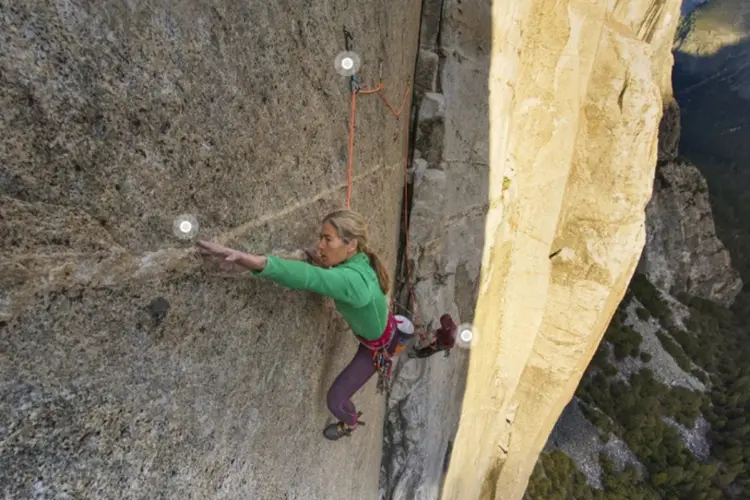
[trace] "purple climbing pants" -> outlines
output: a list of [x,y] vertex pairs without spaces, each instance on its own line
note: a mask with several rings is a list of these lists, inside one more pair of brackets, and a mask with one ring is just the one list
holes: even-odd
[[[337,419],[352,427],[358,422],[357,411],[351,399],[354,394],[365,385],[370,378],[375,374],[372,351],[361,343],[353,359],[336,378],[328,392],[327,403],[329,409]],[[397,329],[388,348],[388,353],[393,355],[395,349],[405,336]]]

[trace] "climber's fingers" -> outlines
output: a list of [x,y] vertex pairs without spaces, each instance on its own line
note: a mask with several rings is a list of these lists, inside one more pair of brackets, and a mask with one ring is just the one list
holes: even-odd
[[242,254],[239,252],[233,252],[228,255],[227,256],[225,260],[228,262],[237,262]]
[[243,267],[233,262],[223,261],[218,266],[223,270],[229,272],[233,272],[237,273],[247,271]]
[[199,249],[203,255],[215,255],[225,257],[231,254],[233,250],[227,248],[217,243],[212,242],[203,240],[196,241],[196,245]]

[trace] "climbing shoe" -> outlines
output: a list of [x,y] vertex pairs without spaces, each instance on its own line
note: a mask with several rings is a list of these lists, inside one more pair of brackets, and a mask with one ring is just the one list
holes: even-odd
[[[326,439],[333,441],[337,440],[343,437],[349,437],[355,428],[361,425],[365,425],[365,423],[360,421],[352,427],[343,422],[339,421],[338,423],[334,423],[329,425],[324,429],[323,434]],[[358,418],[363,414],[358,411]]]
[[408,358],[427,358],[439,352],[444,352],[446,357],[450,354],[450,350],[455,346],[457,327],[450,314],[443,314],[440,319],[440,327],[435,331],[434,340],[427,345],[419,349],[415,349],[408,353]]

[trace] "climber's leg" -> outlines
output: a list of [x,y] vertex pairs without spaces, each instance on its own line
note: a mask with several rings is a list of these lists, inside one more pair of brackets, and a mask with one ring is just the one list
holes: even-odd
[[345,400],[342,404],[342,406],[345,412],[350,415],[357,415],[357,411],[355,406],[352,401],[351,398],[347,400]]
[[336,418],[351,428],[357,427],[358,419],[356,408],[350,398],[376,373],[373,363],[372,353],[367,347],[360,345],[353,359],[342,371],[337,377],[328,392],[327,399],[328,408]]
[[[361,412],[357,412],[356,408],[351,399],[356,392],[363,387],[376,371],[373,362],[373,353],[367,347],[360,345],[353,359],[338,376],[328,391],[327,404],[330,411],[340,421],[336,424],[331,424],[324,429],[324,435],[327,439],[336,440],[343,436],[348,435],[360,424],[359,419]],[[397,355],[396,350],[401,340],[401,332],[396,331],[387,351],[393,356]]]

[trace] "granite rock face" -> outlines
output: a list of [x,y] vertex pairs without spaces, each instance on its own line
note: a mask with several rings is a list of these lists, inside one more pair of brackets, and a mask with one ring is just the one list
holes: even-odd
[[[671,93],[671,46],[679,16],[679,1],[644,0],[635,2],[596,3],[539,1],[493,3],[489,79],[489,136],[488,207],[483,232],[483,255],[473,325],[480,335],[471,352],[459,424],[442,490],[442,499],[521,499],[535,463],[556,421],[571,397],[633,275],[645,242],[645,208],[650,197],[659,152],[658,137],[663,110]],[[444,136],[466,135],[471,123],[447,123]],[[460,38],[469,40],[479,36],[479,30],[465,29]],[[455,52],[473,62],[472,52]],[[444,93],[447,110],[452,96]]]
[[[381,499],[520,499],[539,452],[587,366],[633,273],[645,241],[644,211],[651,194],[657,157],[672,154],[656,140],[670,91],[671,45],[680,7],[676,0],[595,3],[426,0],[419,27],[420,5],[403,1],[384,4],[221,2],[209,8],[198,2],[136,4],[107,0],[93,4],[29,2],[3,8],[0,62],[0,204],[2,248],[0,255],[0,398],[0,482],[9,497],[292,498],[376,498],[382,444]],[[370,423],[345,443],[326,443],[319,432],[330,419],[324,400],[327,388],[354,351],[355,343],[327,300],[215,271],[170,232],[174,217],[189,212],[201,223],[201,236],[258,252],[309,245],[321,216],[346,198],[349,83],[334,72],[333,59],[344,47],[343,24],[364,64],[360,77],[376,85],[380,59],[387,96],[397,103],[413,71],[416,105],[409,254],[417,298],[415,319],[429,329],[445,311],[476,333],[470,350],[456,349],[450,356],[400,362],[386,410],[385,442],[378,423],[383,411],[372,384],[355,399]],[[367,214],[374,244],[394,270],[402,193],[403,130],[376,96],[358,99],[353,207]]]
[[657,169],[653,194],[647,209],[647,241],[639,267],[654,285],[674,295],[681,292],[711,300],[726,306],[730,306],[744,285],[738,271],[732,267],[730,254],[717,236],[708,195],[706,180],[695,166],[683,160],[674,160],[663,164]]
[[[355,400],[370,424],[349,444],[325,442],[320,431],[330,419],[325,399],[327,388],[355,350],[356,343],[327,300],[242,276],[228,276],[197,258],[191,243],[174,237],[171,222],[182,213],[192,214],[200,224],[199,236],[260,253],[314,243],[322,214],[345,203],[350,94],[347,79],[334,72],[334,58],[344,47],[344,25],[364,63],[359,75],[366,84],[377,85],[379,61],[388,98],[398,103],[415,67],[420,6],[401,0],[367,7],[346,2],[147,2],[4,2],[0,19],[0,240],[0,491],[9,498],[151,498],[376,499],[383,404],[371,383]],[[403,173],[403,129],[376,95],[358,100],[352,207],[368,215],[373,245],[394,269],[397,246]]]

